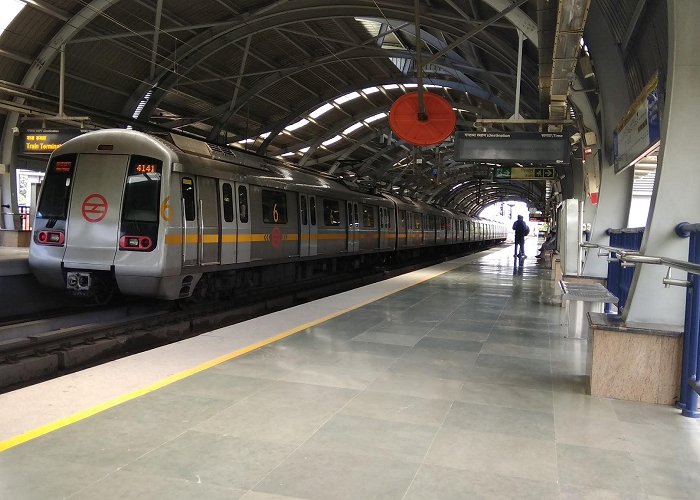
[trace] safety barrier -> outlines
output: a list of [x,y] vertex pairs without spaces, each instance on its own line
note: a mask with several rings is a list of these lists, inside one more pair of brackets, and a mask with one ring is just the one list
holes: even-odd
[[[618,311],[621,313],[625,305],[634,274],[634,266],[624,266],[619,257],[619,253],[612,251],[611,250],[608,261],[607,289],[614,295],[619,298]],[[640,249],[644,232],[644,228],[624,228],[622,229],[608,229],[605,233],[609,235],[610,247],[635,251]],[[606,312],[610,312],[610,305],[606,303]]]
[[[700,272],[688,270],[688,279],[685,283],[670,279],[670,275],[664,282],[668,284],[686,286],[686,308],[685,313],[683,357],[680,400],[678,405],[681,409],[684,416],[696,418],[700,417],[700,413],[697,409],[698,405],[698,393],[700,393],[700,385],[698,381],[698,374],[700,370],[699,340],[700,332]],[[700,224],[681,223],[676,228],[676,232],[680,237],[689,238],[689,262],[700,266]]]

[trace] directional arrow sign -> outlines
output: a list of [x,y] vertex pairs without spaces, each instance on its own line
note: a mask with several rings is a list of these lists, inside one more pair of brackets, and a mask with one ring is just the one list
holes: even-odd
[[525,167],[495,167],[493,176],[494,180],[554,180],[556,177],[556,170],[552,167],[539,167],[535,168]]

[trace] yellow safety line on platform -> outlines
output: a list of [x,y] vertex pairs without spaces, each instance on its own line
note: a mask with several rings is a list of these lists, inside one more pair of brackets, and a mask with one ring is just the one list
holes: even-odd
[[14,447],[102,412],[118,405],[137,398],[178,381],[255,350],[283,339],[294,334],[364,306],[385,297],[448,272],[446,270],[429,277],[422,278],[415,282],[401,287],[386,295],[380,295],[363,302],[306,323],[263,340],[178,373],[167,377],[150,385],[115,398],[69,416],[0,442],[0,453]]

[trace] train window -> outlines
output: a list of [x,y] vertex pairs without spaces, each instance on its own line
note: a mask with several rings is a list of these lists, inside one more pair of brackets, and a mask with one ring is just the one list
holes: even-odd
[[122,221],[135,222],[146,222],[157,223],[159,218],[161,172],[162,162],[155,159],[133,155],[131,159],[128,176],[126,181],[122,214]]
[[314,196],[309,197],[310,213],[310,221],[312,226],[314,226],[317,224],[316,213],[316,200]]
[[444,217],[440,217],[440,230],[443,231],[446,229],[446,218]]
[[417,230],[421,230],[422,228],[422,214],[420,214],[416,213],[415,215],[414,213],[414,229]]
[[323,206],[324,224],[327,226],[340,226],[340,205],[338,201],[333,200],[329,200],[323,199]]
[[248,223],[248,205],[247,188],[244,186],[238,186],[239,211],[239,218],[241,223]]
[[263,222],[270,224],[287,224],[287,206],[286,193],[280,191],[262,190],[261,196],[262,198],[262,204]]
[[190,178],[184,177],[182,180],[182,198],[184,205],[185,218],[187,221],[191,221],[195,220],[196,215],[195,208],[195,204],[194,181]]
[[308,224],[307,203],[307,198],[305,195],[301,195],[300,198],[300,207],[301,223],[302,225],[306,225]]
[[43,183],[37,214],[37,218],[44,219],[65,219],[67,213],[70,187],[73,171],[77,155],[64,155],[54,158],[48,168]]
[[229,223],[233,221],[234,213],[234,207],[232,187],[230,183],[223,183],[222,187],[223,209],[224,220]]
[[355,227],[358,227],[359,225],[359,220],[358,205],[356,204],[354,204],[354,221]]
[[362,205],[362,224],[364,228],[375,228],[375,214],[374,207],[365,205]]

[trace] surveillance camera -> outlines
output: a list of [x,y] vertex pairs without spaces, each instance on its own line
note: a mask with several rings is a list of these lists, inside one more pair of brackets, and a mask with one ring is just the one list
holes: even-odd
[[17,127],[13,127],[12,130],[14,137],[19,136],[20,132],[20,129]]

